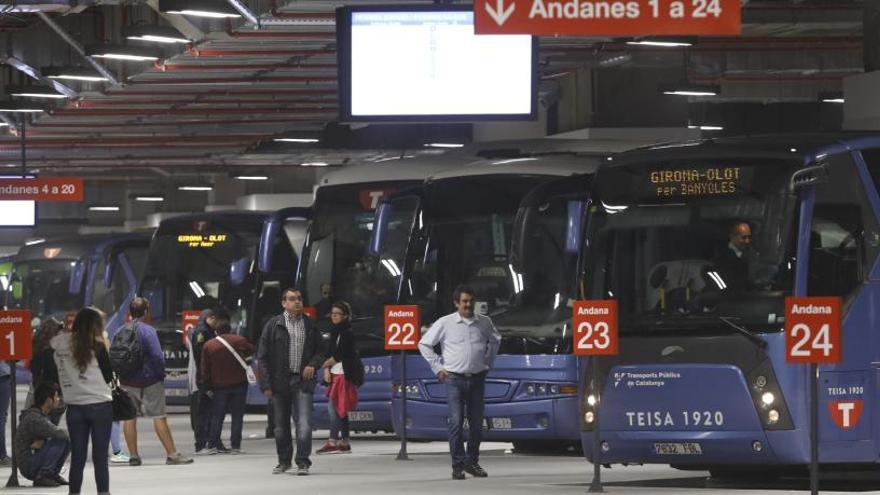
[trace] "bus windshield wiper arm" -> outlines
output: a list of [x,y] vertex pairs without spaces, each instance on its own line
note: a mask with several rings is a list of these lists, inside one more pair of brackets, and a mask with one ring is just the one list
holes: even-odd
[[733,322],[729,317],[723,316],[717,316],[718,320],[724,323],[744,336],[749,340],[762,349],[766,349],[768,345],[766,341],[755,335],[745,328]]

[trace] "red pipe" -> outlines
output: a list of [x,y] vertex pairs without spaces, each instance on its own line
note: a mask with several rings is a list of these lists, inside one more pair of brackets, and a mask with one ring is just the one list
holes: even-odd
[[66,129],[71,128],[84,133],[92,133],[90,129],[98,127],[145,127],[209,125],[253,125],[276,124],[284,124],[294,122],[306,122],[313,121],[313,118],[300,118],[293,116],[280,119],[231,120],[210,120],[198,119],[150,122],[133,122],[129,121],[121,122],[90,122],[87,124],[80,122],[39,122],[32,124],[32,128],[51,128]]
[[335,41],[337,34],[333,31],[284,31],[259,30],[255,31],[232,31],[227,33],[233,38],[250,39],[260,39],[273,38],[293,40],[300,39],[307,39],[309,40],[320,39],[328,41]]
[[[173,136],[165,138],[147,137],[136,137],[89,139],[27,139],[25,145],[38,147],[43,146],[74,146],[78,145],[91,146],[142,145],[169,145],[175,143],[181,143],[191,145],[212,145],[216,143],[235,145],[242,143],[246,144],[258,140],[264,136],[246,135],[222,135],[190,136]],[[9,146],[21,146],[20,140],[16,139],[12,140],[5,139],[0,141],[0,147]]]
[[189,54],[195,57],[211,57],[234,56],[255,56],[278,57],[303,57],[319,55],[335,55],[335,50],[318,49],[304,50],[292,50],[288,49],[274,50],[233,50],[203,49],[194,47],[188,50]]
[[270,70],[279,70],[300,68],[319,69],[337,69],[337,64],[333,63],[314,63],[302,62],[300,63],[268,64],[227,64],[207,65],[155,63],[154,67],[160,71],[213,71],[236,70],[251,70],[255,71]]
[[229,96],[252,95],[264,95],[268,94],[277,95],[337,95],[338,91],[334,88],[298,88],[278,89],[246,88],[229,88],[221,89],[192,90],[186,90],[184,89],[166,92],[147,91],[143,91],[127,89],[115,89],[106,91],[105,94],[109,96],[121,95],[130,96],[146,96],[154,98],[168,96],[191,95],[195,96],[204,95]]
[[255,76],[257,77],[232,77],[210,78],[196,78],[164,79],[137,81],[130,81],[129,84],[134,86],[147,85],[175,85],[198,84],[217,84],[242,83],[332,83],[337,81],[336,76],[295,76],[273,77]]
[[279,12],[272,10],[272,16],[276,18],[287,19],[299,19],[303,20],[312,19],[318,19],[322,20],[331,19],[335,20],[335,12]]
[[[115,109],[57,109],[49,113],[54,116],[72,116],[76,117],[93,116],[133,115],[140,116],[175,115],[211,115],[222,114],[245,115],[270,114],[290,114],[294,115],[301,114],[335,114],[337,106],[324,106],[289,108],[223,108],[219,109],[203,108],[142,109],[121,108]],[[87,126],[91,124],[81,124]]]
[[163,96],[161,101],[142,99],[122,99],[80,100],[72,103],[66,108],[103,108],[125,106],[145,106],[149,107],[164,106],[171,106],[185,104],[245,105],[258,104],[312,104],[321,103],[334,104],[338,103],[337,98],[323,98],[318,100],[306,98],[286,99],[276,99],[268,98],[237,100],[224,100],[216,98],[172,98]]

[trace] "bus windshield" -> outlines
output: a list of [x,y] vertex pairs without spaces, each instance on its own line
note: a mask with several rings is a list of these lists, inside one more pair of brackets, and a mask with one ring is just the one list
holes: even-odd
[[250,274],[259,239],[262,221],[255,221],[248,225],[242,225],[237,228],[227,228],[216,223],[203,232],[194,232],[192,228],[175,231],[158,232],[152,241],[147,262],[140,286],[140,294],[149,300],[153,319],[160,330],[175,330],[180,325],[182,310],[200,310],[223,306],[231,312],[233,328],[240,331],[247,323],[246,298],[253,281],[243,275],[238,278],[232,275],[236,273]]
[[532,176],[487,176],[444,180],[429,184],[426,191],[424,236],[411,257],[412,273],[404,288],[404,294],[411,293],[413,302],[420,305],[426,325],[445,314],[455,311],[452,293],[458,284],[467,284],[475,290],[475,310],[490,316],[503,337],[501,352],[511,354],[538,354],[564,352],[566,344],[561,340],[569,282],[560,255],[560,243],[564,233],[564,213],[547,209],[539,222],[540,241],[531,246],[532,257],[521,267],[514,267],[510,260],[513,223],[521,200],[526,193],[547,178]]
[[57,318],[63,318],[65,311],[76,310],[84,305],[84,295],[81,289],[75,295],[70,292],[70,278],[75,262],[68,259],[65,260],[49,260],[18,262],[14,264],[14,273],[9,306],[13,309],[30,309],[35,317],[53,316]]
[[621,332],[683,331],[736,326],[755,332],[780,330],[783,320],[783,296],[790,294],[793,282],[794,214],[796,203],[786,189],[792,170],[786,163],[757,163],[753,161],[739,164],[695,163],[640,167],[619,167],[600,174],[599,199],[591,209],[590,224],[592,247],[588,254],[587,282],[593,298],[618,300]]

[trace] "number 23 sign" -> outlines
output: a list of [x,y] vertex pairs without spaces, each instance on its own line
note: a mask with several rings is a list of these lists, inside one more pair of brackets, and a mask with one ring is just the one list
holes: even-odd
[[573,309],[574,339],[574,355],[618,355],[618,324],[617,300],[581,300],[575,302]]
[[841,299],[834,297],[787,297],[785,301],[786,313],[785,323],[786,339],[786,362],[791,363],[804,363],[827,364],[838,363],[841,359]]
[[390,305],[385,307],[385,316],[384,320],[385,326],[385,350],[414,350],[418,349],[418,343],[420,339],[420,315],[419,306],[415,305]]

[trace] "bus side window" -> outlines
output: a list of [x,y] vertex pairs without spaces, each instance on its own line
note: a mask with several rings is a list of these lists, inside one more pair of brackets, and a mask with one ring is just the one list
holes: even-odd
[[880,231],[877,220],[850,156],[845,154],[829,158],[829,182],[818,185],[811,229],[808,294],[812,296],[836,296],[847,297],[864,282],[880,250],[877,241]]
[[862,150],[862,155],[867,165],[868,170],[872,177],[874,185],[880,195],[880,148]]

